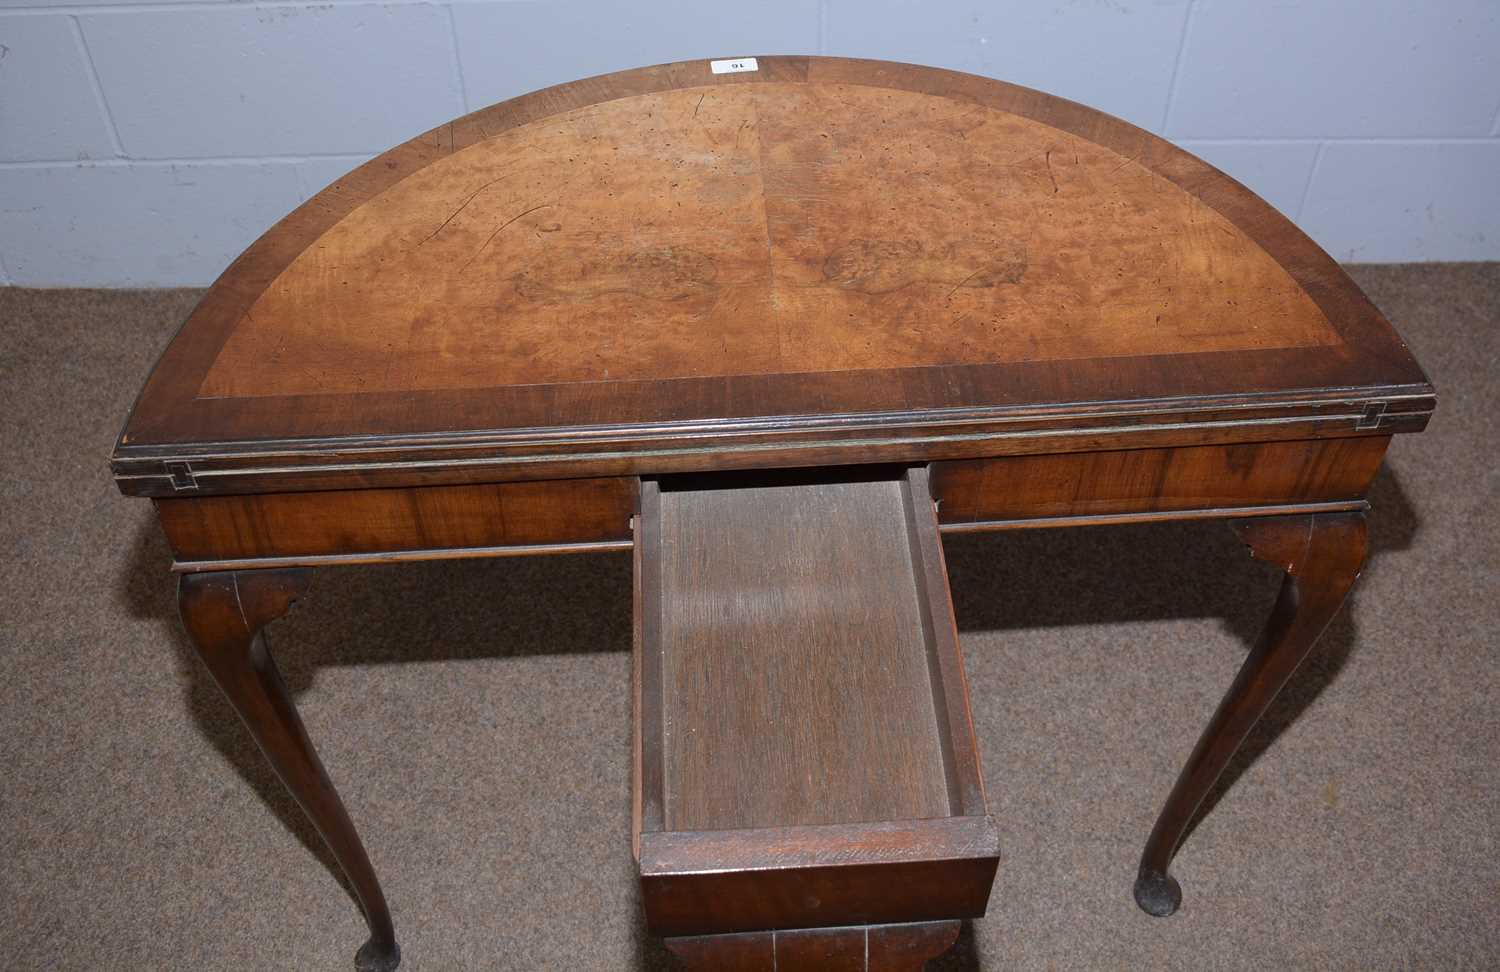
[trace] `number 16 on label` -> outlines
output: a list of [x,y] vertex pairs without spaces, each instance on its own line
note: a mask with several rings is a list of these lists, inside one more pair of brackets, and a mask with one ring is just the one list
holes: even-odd
[[710,65],[713,74],[720,74],[758,71],[758,65],[755,57],[730,59],[711,60]]

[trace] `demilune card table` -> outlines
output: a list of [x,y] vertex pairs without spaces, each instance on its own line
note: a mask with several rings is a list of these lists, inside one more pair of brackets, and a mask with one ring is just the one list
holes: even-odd
[[400,957],[389,911],[371,863],[282,683],[260,631],[304,592],[311,568],[368,562],[634,550],[634,848],[648,927],[692,968],[917,970],[953,942],[961,919],[983,915],[1000,854],[987,809],[940,541],[942,533],[1197,518],[1230,519],[1253,554],[1287,573],[1271,618],[1169,793],[1135,874],[1134,899],[1151,915],[1171,915],[1181,894],[1167,867],[1190,819],[1238,746],[1337,612],[1366,555],[1365,496],[1393,434],[1424,428],[1435,393],[1399,336],[1333,260],[1273,208],[1216,169],[1143,130],[1072,102],[994,80],[910,65],[828,58],[763,57],[660,65],[561,85],[475,112],[395,147],[331,185],[254,242],[209,290],[152,372],[111,457],[121,491],[152,498],[175,556],[182,619],[197,651],[345,872],[371,930],[356,967],[393,970]]

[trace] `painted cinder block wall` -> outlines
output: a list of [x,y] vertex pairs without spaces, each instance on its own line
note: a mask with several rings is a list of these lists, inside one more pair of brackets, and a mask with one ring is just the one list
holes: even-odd
[[0,0],[0,283],[34,286],[206,285],[252,239],[316,190],[363,160],[453,116],[546,85],[611,70],[677,59],[765,53],[824,53],[923,62],[1031,85],[1099,107],[1180,143],[1258,190],[1342,261],[1500,260],[1500,0],[751,0],[476,0],[452,3],[271,0]]

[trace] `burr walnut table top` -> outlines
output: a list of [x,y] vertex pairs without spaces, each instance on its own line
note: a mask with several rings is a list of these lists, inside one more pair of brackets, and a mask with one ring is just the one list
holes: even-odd
[[1146,132],[1071,102],[1000,82],[939,70],[871,61],[760,57],[757,70],[715,75],[704,60],[630,71],[551,88],[471,114],[385,153],[324,190],[253,244],[215,284],[162,358],[115,449],[115,472],[125,492],[157,495],[666,472],[692,469],[997,455],[1057,448],[1288,438],[1421,428],[1433,391],[1395,332],[1330,258],[1275,210],[1217,170]]

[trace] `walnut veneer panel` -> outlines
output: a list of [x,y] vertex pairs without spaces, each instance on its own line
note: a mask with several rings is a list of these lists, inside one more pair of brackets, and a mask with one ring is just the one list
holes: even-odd
[[1339,335],[1287,271],[1222,215],[1141,164],[1077,135],[1002,110],[936,94],[850,84],[769,83],[668,91],[581,107],[511,129],[435,162],[361,205],[296,258],[247,309],[198,391],[204,397],[247,397],[826,371],[1333,345]]
[[338,490],[302,493],[217,496],[156,500],[159,516],[172,548],[180,560],[227,560],[578,543],[628,539],[638,485],[634,479],[620,478],[392,489]]
[[1379,466],[1390,439],[1387,435],[1355,438],[1073,453],[934,463],[933,492],[940,501],[940,519],[945,523],[1042,517],[1081,516],[1346,501],[1362,499]]
[[115,471],[125,492],[170,496],[178,488],[223,493],[636,474],[719,467],[955,458],[1038,450],[1019,421],[1111,435],[1110,446],[1160,444],[1128,439],[1149,424],[1179,443],[1266,437],[1257,423],[1305,423],[1293,436],[1420,429],[1432,407],[1432,389],[1395,331],[1328,255],[1246,188],[1161,139],[1081,105],[1001,82],[932,68],[832,58],[766,57],[752,73],[712,75],[705,60],[662,65],[561,85],[479,111],[396,147],[332,184],[254,243],[212,287],[150,377],[115,451]]

